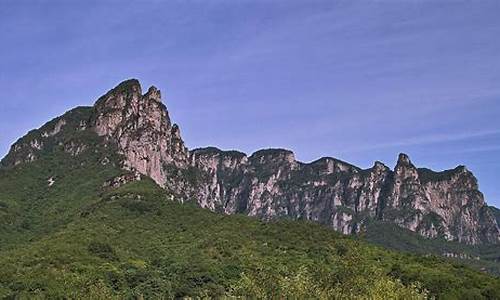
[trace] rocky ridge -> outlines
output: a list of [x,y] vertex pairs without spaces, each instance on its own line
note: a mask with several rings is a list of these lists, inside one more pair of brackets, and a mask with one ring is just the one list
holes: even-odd
[[144,95],[139,81],[133,79],[125,81],[98,99],[93,107],[82,107],[71,111],[23,137],[14,144],[10,152],[1,162],[0,167],[9,168],[33,161],[58,146],[70,155],[76,156],[92,149],[92,145],[81,139],[61,138],[77,131],[86,133],[104,147],[115,147],[119,157],[118,162],[112,162],[109,157],[102,157],[102,163],[116,163],[132,174],[109,180],[108,186],[119,185],[128,180],[140,180],[140,174],[151,177],[158,185],[173,192],[180,201],[196,201],[201,207],[228,214],[242,213],[268,220],[280,217],[310,220],[324,224],[346,234],[359,233],[365,229],[365,224],[371,220],[389,221],[429,238],[440,237],[469,244],[500,243],[500,230],[492,211],[487,206],[473,174],[463,166],[441,172],[415,167],[407,155],[400,154],[394,170],[377,161],[372,168],[362,169],[334,158],[326,157],[310,163],[298,162],[292,151],[281,149],[268,149],[259,151],[249,156],[237,151],[223,151],[213,147],[188,150],[181,137],[179,127],[171,122],[166,106],[162,103],[160,91],[152,86]]

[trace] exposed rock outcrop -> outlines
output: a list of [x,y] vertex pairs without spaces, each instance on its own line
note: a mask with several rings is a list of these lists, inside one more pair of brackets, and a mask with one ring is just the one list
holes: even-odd
[[99,99],[94,106],[94,111],[89,127],[99,135],[117,143],[121,153],[124,157],[124,168],[131,170],[135,170],[150,177],[164,188],[168,174],[164,165],[174,165],[180,167],[187,166],[189,157],[188,152],[181,138],[178,126],[172,125],[166,108],[161,101],[161,95],[158,89],[151,87],[143,96],[140,84],[137,80],[133,79],[122,83]]
[[[58,145],[71,156],[77,156],[91,148],[85,141],[62,137],[77,131],[92,133],[102,139],[106,147],[114,145],[121,158],[121,167],[132,172],[104,183],[106,187],[117,186],[129,181],[140,180],[140,174],[150,177],[161,186],[173,192],[180,201],[194,200],[201,206],[212,210],[229,214],[241,213],[267,220],[279,217],[310,220],[322,223],[346,234],[363,231],[367,221],[374,219],[388,221],[430,238],[441,237],[469,244],[500,243],[500,231],[492,211],[487,207],[473,174],[462,166],[442,172],[416,168],[407,155],[401,154],[393,171],[379,161],[373,167],[365,170],[339,160],[327,157],[310,163],[297,162],[292,151],[280,149],[261,150],[249,156],[237,151],[224,151],[211,147],[188,151],[181,137],[179,127],[171,122],[159,90],[152,86],[144,95],[138,80],[129,80],[122,83],[97,100],[94,107],[71,112],[52,121],[18,141],[1,164],[8,167],[35,160],[54,145]],[[103,157],[99,159],[103,165],[110,163],[109,157]]]
[[243,213],[265,219],[271,219],[277,217],[290,217],[296,219],[308,219],[328,225],[346,234],[358,232],[364,228],[364,223],[370,219],[378,219],[392,222],[430,238],[441,237],[470,244],[491,243],[499,242],[499,230],[496,221],[484,202],[483,196],[478,190],[477,181],[473,175],[463,167],[448,171],[436,173],[426,169],[417,169],[406,155],[401,154],[393,172],[379,161],[371,169],[363,170],[332,158],[324,158],[312,163],[306,164],[295,161],[291,152],[284,150],[270,150],[260,151],[248,158],[242,154],[212,149],[193,150],[195,164],[207,174],[206,180],[195,183],[202,189],[197,191],[196,196],[202,206],[213,209],[220,208],[227,213]]

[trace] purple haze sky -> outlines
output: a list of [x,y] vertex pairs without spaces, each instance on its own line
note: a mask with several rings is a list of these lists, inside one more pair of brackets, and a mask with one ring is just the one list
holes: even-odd
[[500,206],[500,1],[232,1],[114,1],[20,1],[2,0],[0,7],[0,157],[17,138],[77,105],[91,105],[101,95],[126,78],[140,78],[144,89],[153,84],[161,89],[173,121],[180,124],[184,140],[190,148],[211,145],[227,149],[238,149],[249,153],[264,147],[282,147],[294,150],[298,159],[308,161],[324,156],[333,156],[366,168],[379,159],[393,168],[398,152],[407,152],[416,165],[441,170],[464,164],[479,178],[480,187],[490,204]]

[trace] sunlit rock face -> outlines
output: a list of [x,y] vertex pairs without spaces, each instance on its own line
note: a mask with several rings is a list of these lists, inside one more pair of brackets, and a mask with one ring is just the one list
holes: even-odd
[[[432,223],[439,234],[440,232],[450,240],[456,240],[471,244],[476,244],[484,242],[498,242],[498,227],[490,225],[495,223],[495,218],[485,203],[483,195],[478,189],[477,180],[472,173],[461,165],[453,170],[437,173],[424,169],[419,170],[420,178],[427,200],[427,210],[439,217],[437,222]],[[423,225],[421,228],[423,234],[427,236],[433,237],[433,235],[426,233],[426,229]]]
[[213,149],[209,151],[198,149],[193,152],[195,162],[205,173],[205,180],[197,183],[203,189],[196,195],[200,205],[214,210],[218,209],[227,213],[242,213],[268,220],[277,217],[287,217],[295,219],[306,219],[322,223],[346,234],[362,231],[366,222],[375,219],[391,222],[429,238],[440,237],[469,244],[498,243],[500,234],[497,223],[478,189],[475,177],[463,167],[443,172],[435,172],[425,169],[417,169],[406,155],[400,155],[394,171],[378,162],[371,169],[363,170],[332,158],[324,158],[312,163],[306,164],[295,161],[291,152],[277,149],[261,151],[249,157],[239,154]]
[[99,135],[114,141],[118,144],[121,153],[124,157],[124,168],[137,171],[152,178],[161,186],[165,187],[167,174],[166,165],[185,167],[188,163],[188,152],[181,138],[178,126],[172,125],[166,109],[161,100],[161,92],[152,86],[143,96],[140,84],[137,80],[129,80],[122,83],[99,99],[94,106],[94,112],[90,127]]
[[[204,208],[227,214],[239,213],[268,220],[280,217],[309,220],[324,224],[346,234],[358,233],[366,229],[367,222],[374,220],[391,222],[429,238],[440,237],[469,244],[500,243],[500,231],[491,209],[487,207],[473,174],[464,167],[438,172],[415,167],[407,155],[401,153],[393,170],[378,161],[370,169],[362,169],[334,158],[326,157],[310,163],[298,162],[292,151],[281,149],[268,149],[259,151],[249,156],[237,151],[223,151],[214,147],[187,150],[181,137],[179,127],[171,122],[159,90],[152,86],[144,95],[138,80],[129,80],[122,83],[98,99],[93,107],[77,108],[31,132],[13,145],[11,151],[1,163],[1,167],[12,167],[34,161],[46,152],[58,147],[68,155],[77,156],[86,151],[92,151],[92,143],[70,138],[76,132],[90,132],[100,138],[105,145],[116,148],[121,160],[120,165],[131,174],[112,179],[103,185],[109,187],[118,186],[147,176],[174,195],[180,201],[194,201]],[[102,157],[101,164],[115,163],[106,157]]]
[[436,172],[426,169],[417,169],[406,155],[400,154],[393,176],[393,180],[389,187],[381,217],[385,220],[392,222],[430,238],[443,237],[449,240],[455,240],[470,244],[477,244],[485,242],[494,243],[499,242],[499,231],[493,216],[487,207],[482,194],[478,189],[477,180],[472,173],[462,166],[442,172]]

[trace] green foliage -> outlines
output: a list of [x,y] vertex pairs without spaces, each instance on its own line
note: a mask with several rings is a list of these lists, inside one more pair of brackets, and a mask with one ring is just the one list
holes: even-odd
[[461,243],[448,241],[443,238],[427,239],[414,232],[402,228],[392,223],[377,221],[372,221],[367,223],[366,231],[361,234],[362,238],[371,243],[382,246],[386,248],[409,253],[414,253],[422,255],[432,255],[441,256],[445,253],[451,253],[465,256],[465,259],[453,258],[448,260],[456,264],[465,264],[480,270],[489,272],[500,276],[500,245],[480,245],[476,246],[466,245]]
[[94,241],[89,244],[88,249],[90,253],[99,257],[103,259],[110,260],[116,260],[116,255],[113,249],[109,244],[100,242],[99,242]]
[[231,287],[230,296],[264,299],[359,299],[363,298],[370,299],[427,299],[429,294],[417,284],[403,285],[400,281],[384,274],[380,269],[375,268],[363,257],[357,255],[353,257],[345,257],[341,259],[334,257],[329,258],[336,262],[334,268],[311,269],[305,266],[301,266],[297,269],[291,271],[284,266],[277,270],[271,267],[261,266],[254,270],[242,274],[240,279]]
[[198,155],[209,155],[218,154],[222,156],[226,156],[236,158],[242,158],[246,156],[246,154],[242,152],[234,150],[222,150],[215,147],[206,147],[204,148],[197,148],[192,150],[192,152]]
[[[105,189],[102,182],[124,173],[112,162],[103,166],[102,157],[112,157],[112,148],[97,147],[95,151],[87,151],[75,157],[57,149],[28,164],[0,170],[0,238],[0,298],[99,299],[123,299],[140,298],[149,299],[249,297],[255,298],[384,299],[424,299],[428,297],[451,299],[473,296],[477,299],[494,299],[500,289],[500,280],[442,259],[391,252],[339,234],[318,224],[285,220],[266,222],[240,215],[229,216],[213,213],[190,204],[176,203],[170,194],[148,179],[130,183],[113,190]],[[55,184],[49,187],[47,178],[55,178]]]
[[426,184],[427,182],[434,181],[432,182],[441,181],[445,181],[450,179],[463,168],[465,168],[463,166],[459,166],[454,169],[447,170],[439,172],[436,172],[432,170],[425,168],[419,168],[418,171],[419,179],[422,184]]

